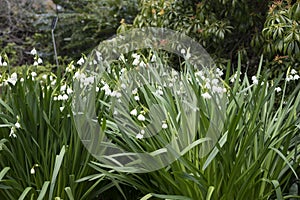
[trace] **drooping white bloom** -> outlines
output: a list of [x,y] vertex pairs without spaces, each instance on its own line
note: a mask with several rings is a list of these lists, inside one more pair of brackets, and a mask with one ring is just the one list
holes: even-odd
[[10,78],[7,79],[8,82],[14,85],[16,84],[17,80],[17,73],[14,72],[10,77]]
[[37,53],[36,49],[34,48],[33,48],[30,53],[32,55],[36,55]]
[[[68,93],[66,94],[70,94],[74,92],[73,91],[70,87],[68,87],[66,92]],[[99,88],[98,87],[98,89],[99,89]]]
[[38,76],[37,75],[37,73],[35,72],[31,72],[31,76],[34,77]]
[[38,66],[38,62],[36,61],[34,61],[33,66]]
[[275,90],[277,92],[279,92],[283,90],[279,87],[276,87]]
[[140,100],[139,96],[134,96],[134,98],[137,102],[138,101]]
[[8,65],[9,64],[5,61],[2,63],[2,67],[3,65],[4,67]]
[[64,106],[63,106],[59,108],[61,112],[64,110]]
[[21,129],[21,126],[19,122],[16,122],[15,125],[15,127],[19,129],[20,127]]
[[132,93],[133,95],[137,94],[138,90],[136,87],[133,91],[132,89]]
[[258,84],[258,80],[256,76],[252,76],[252,80],[254,85],[257,85]]
[[211,95],[207,92],[206,92],[201,95],[204,99],[211,99]]
[[37,62],[39,63],[37,64],[42,64],[43,62],[41,58],[38,58]]
[[168,125],[164,122],[162,125],[162,129],[167,129],[168,127]]
[[137,111],[138,110],[134,109],[130,112],[131,115],[136,116],[137,115]]
[[81,65],[85,62],[82,56],[77,62],[78,65]]
[[293,80],[298,80],[300,78],[298,74],[296,74],[295,76],[294,74]]
[[185,54],[186,52],[186,50],[185,49],[181,49],[180,53],[181,51],[181,54]]
[[294,69],[292,69],[290,73],[294,75],[295,74],[298,72]]
[[30,171],[30,172],[32,175],[35,174],[35,170],[33,166]]
[[13,126],[10,131],[9,137],[17,138],[16,137],[18,136],[15,134],[15,128]]
[[144,135],[140,133],[139,132],[136,136],[137,139],[143,139]]
[[141,114],[139,114],[137,118],[139,121],[145,121],[145,116]]

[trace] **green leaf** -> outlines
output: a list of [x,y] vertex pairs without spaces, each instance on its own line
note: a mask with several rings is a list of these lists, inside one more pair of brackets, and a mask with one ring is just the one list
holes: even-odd
[[24,200],[27,195],[32,188],[33,187],[29,187],[25,188],[25,189],[21,195],[18,199],[19,200]]
[[50,183],[50,181],[45,181],[43,185],[39,195],[37,199],[38,200],[43,200],[48,188],[48,187]]

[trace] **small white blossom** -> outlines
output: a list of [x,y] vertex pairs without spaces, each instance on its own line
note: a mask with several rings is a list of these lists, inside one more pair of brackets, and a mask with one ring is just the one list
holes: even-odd
[[185,49],[181,49],[180,53],[181,51],[181,54],[185,54],[186,52],[186,50]]
[[293,80],[298,80],[300,78],[299,75],[296,74],[293,78]]
[[134,98],[137,102],[138,101],[140,100],[139,96],[134,96]]
[[276,87],[275,90],[277,92],[279,92],[283,90],[279,87]]
[[64,106],[63,106],[61,107],[60,108],[61,113],[64,109]]
[[7,66],[8,64],[5,60],[2,64],[2,66]]
[[162,129],[167,129],[168,127],[169,126],[165,123],[162,124]]
[[38,58],[37,62],[39,63],[37,64],[42,64],[43,62],[41,58]]
[[13,126],[10,131],[9,137],[17,138],[16,137],[18,136],[15,134],[15,128]]
[[131,115],[136,116],[137,115],[137,111],[138,110],[134,109],[130,112]]
[[139,132],[136,136],[137,139],[143,139],[144,135],[140,133]]
[[[73,91],[72,89],[68,87],[66,92],[68,93],[66,94],[70,94],[74,92]],[[99,89],[99,88],[98,87],[98,89]]]
[[30,53],[32,55],[36,55],[37,53],[36,49],[34,48],[33,48]]
[[37,75],[37,73],[35,72],[31,72],[31,76],[34,77],[38,76]]
[[145,121],[145,119],[144,115],[140,114],[139,114],[137,118],[139,121]]
[[207,92],[206,92],[201,95],[204,99],[211,99],[211,95]]
[[257,85],[258,84],[258,80],[256,76],[252,76],[252,80],[254,85]]
[[84,60],[82,56],[77,62],[78,65],[82,65],[84,62]]
[[17,80],[17,73],[14,72],[10,77],[10,78],[7,79],[8,82],[14,85],[16,84]]
[[133,91],[132,89],[132,93],[133,95],[137,94],[138,90],[136,87]]
[[34,61],[33,66],[38,66],[38,62],[36,61]]
[[21,126],[19,122],[16,122],[15,125],[15,127],[19,129],[20,127],[21,129]]
[[35,174],[35,170],[33,166],[30,171],[30,172],[32,175]]
[[292,73],[293,75],[297,73],[298,72],[294,69],[292,69],[291,71],[291,75]]

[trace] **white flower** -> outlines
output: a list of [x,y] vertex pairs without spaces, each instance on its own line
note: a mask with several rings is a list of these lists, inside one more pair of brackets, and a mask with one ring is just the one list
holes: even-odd
[[207,92],[206,92],[201,95],[204,99],[211,99],[211,95]]
[[20,82],[24,82],[24,78],[22,78],[21,77]]
[[15,85],[17,81],[17,74],[14,72],[10,77],[10,79],[9,77],[7,81],[12,84]]
[[286,81],[288,82],[294,79],[295,78],[291,75],[290,74],[287,78],[286,76]]
[[75,68],[76,67],[72,64],[69,64],[67,68],[66,69],[67,72],[72,72]]
[[67,100],[68,99],[68,95],[66,94],[65,93],[62,97],[62,100]]
[[41,58],[38,58],[37,62],[39,63],[37,64],[42,64],[43,62]]
[[139,59],[140,57],[141,56],[135,53],[131,55],[133,56],[132,57],[136,59]]
[[75,71],[74,78],[75,79],[81,80],[84,79],[86,77],[85,74],[79,71],[77,71],[76,73]]
[[55,95],[53,98],[54,101],[57,101],[58,99],[57,95],[56,97]]
[[[68,87],[67,90],[67,94],[69,94],[73,93],[73,90],[72,89]],[[98,87],[98,89],[99,89],[99,88]]]
[[298,72],[294,69],[292,69],[291,71],[291,75],[292,73],[293,75],[297,73]]
[[223,71],[218,68],[216,69],[216,73],[219,77],[223,75],[224,74]]
[[31,72],[31,76],[34,77],[38,76],[37,75],[37,73],[35,72]]
[[36,55],[37,53],[36,49],[34,48],[33,48],[30,53],[32,55]]
[[139,59],[136,58],[136,60],[135,58],[133,62],[132,65],[136,66],[140,63]]
[[21,129],[21,126],[19,122],[16,122],[15,125],[15,127],[19,129],[20,127]]
[[145,121],[145,119],[144,115],[140,114],[139,114],[137,118],[139,121]]
[[106,82],[103,87],[102,86],[101,90],[106,92],[104,93],[107,95],[111,95],[112,92],[111,91],[108,84]]
[[162,96],[163,95],[163,91],[161,89],[157,89],[159,90],[156,90],[155,94],[159,96]]
[[276,87],[275,90],[276,92],[280,92],[282,89],[280,87]]
[[64,109],[64,106],[63,106],[61,107],[60,108],[61,113]]
[[82,56],[77,62],[78,65],[82,65],[84,62],[84,60]]
[[2,64],[2,66],[7,66],[8,64],[5,60]]
[[137,102],[138,101],[140,100],[139,96],[134,96],[134,98]]
[[137,111],[138,110],[134,109],[130,112],[131,115],[136,116],[137,115]]
[[136,87],[133,91],[132,89],[132,93],[133,95],[137,94],[138,90]]
[[65,91],[67,87],[67,85],[63,85],[60,87],[60,91]]
[[34,61],[33,66],[38,66],[38,62],[36,61]]
[[142,139],[144,137],[143,134],[139,133],[136,135],[137,140],[138,139]]
[[293,78],[293,80],[298,80],[300,78],[299,75],[296,74]]
[[168,127],[169,126],[165,123],[162,124],[162,129],[167,129]]
[[17,136],[15,133],[15,128],[13,127],[12,126],[9,136],[10,137],[16,138]]
[[43,74],[45,75],[42,75],[42,77],[45,81],[47,78],[47,74]]
[[185,54],[186,52],[186,50],[185,49],[181,49],[180,53],[181,51],[181,54]]
[[35,170],[33,166],[30,171],[31,174],[35,174]]
[[151,62],[155,62],[157,59],[155,54],[154,53],[151,59]]
[[257,85],[258,84],[258,80],[256,76],[252,76],[252,80],[254,85]]

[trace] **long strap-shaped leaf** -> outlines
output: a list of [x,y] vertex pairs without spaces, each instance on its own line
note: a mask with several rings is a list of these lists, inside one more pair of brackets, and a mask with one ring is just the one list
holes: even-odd
[[55,164],[52,177],[50,185],[49,199],[52,199],[54,188],[57,176],[62,163],[65,152],[65,146],[63,146],[61,150],[59,155],[57,155],[55,160]]

